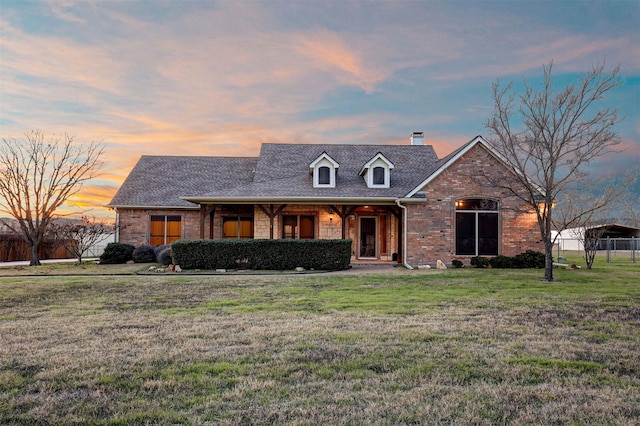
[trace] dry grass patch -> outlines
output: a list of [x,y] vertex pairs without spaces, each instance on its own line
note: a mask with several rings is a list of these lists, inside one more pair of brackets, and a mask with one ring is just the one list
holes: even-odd
[[345,423],[368,424],[450,423],[469,424],[634,424],[640,415],[640,288],[629,278],[612,279],[608,271],[564,276],[564,284],[541,284],[539,271],[450,271],[441,274],[413,271],[383,275],[256,276],[0,278],[0,424],[58,423],[119,424],[326,424]]

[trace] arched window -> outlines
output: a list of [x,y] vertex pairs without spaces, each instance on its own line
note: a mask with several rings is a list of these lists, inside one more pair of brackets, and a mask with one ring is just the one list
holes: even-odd
[[373,185],[385,185],[385,171],[384,167],[383,167],[378,166],[373,168]]
[[326,166],[322,166],[318,168],[318,184],[321,185],[328,185],[331,183],[330,174],[330,168]]
[[498,219],[498,202],[490,199],[462,199],[456,201],[456,255],[472,255],[474,256],[485,255],[493,256],[498,254],[498,236],[499,232]]

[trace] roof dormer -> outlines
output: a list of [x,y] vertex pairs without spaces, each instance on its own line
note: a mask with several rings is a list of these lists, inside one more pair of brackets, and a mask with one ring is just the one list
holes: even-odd
[[364,177],[365,182],[369,188],[390,188],[390,172],[394,167],[393,163],[386,158],[383,154],[379,152],[363,166],[359,174]]
[[309,171],[313,178],[313,184],[314,188],[335,188],[336,180],[336,174],[340,165],[334,160],[324,151],[320,156],[309,165]]

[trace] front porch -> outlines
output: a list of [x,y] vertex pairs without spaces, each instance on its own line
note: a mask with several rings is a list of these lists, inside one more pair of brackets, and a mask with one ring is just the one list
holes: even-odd
[[352,262],[365,263],[395,263],[402,262],[402,225],[400,209],[396,205],[278,204],[204,204],[200,210],[200,238],[207,239],[352,239]]

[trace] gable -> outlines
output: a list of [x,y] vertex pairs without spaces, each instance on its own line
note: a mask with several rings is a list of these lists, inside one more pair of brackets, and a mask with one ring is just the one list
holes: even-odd
[[[422,191],[441,174],[451,168],[456,164],[467,159],[482,156],[494,166],[491,172],[495,172],[500,169],[502,173],[515,173],[506,164],[502,159],[481,136],[476,136],[475,138],[437,162],[431,171],[425,179],[408,193],[405,197],[410,198]],[[474,175],[478,175],[473,170],[469,170],[469,174]]]

